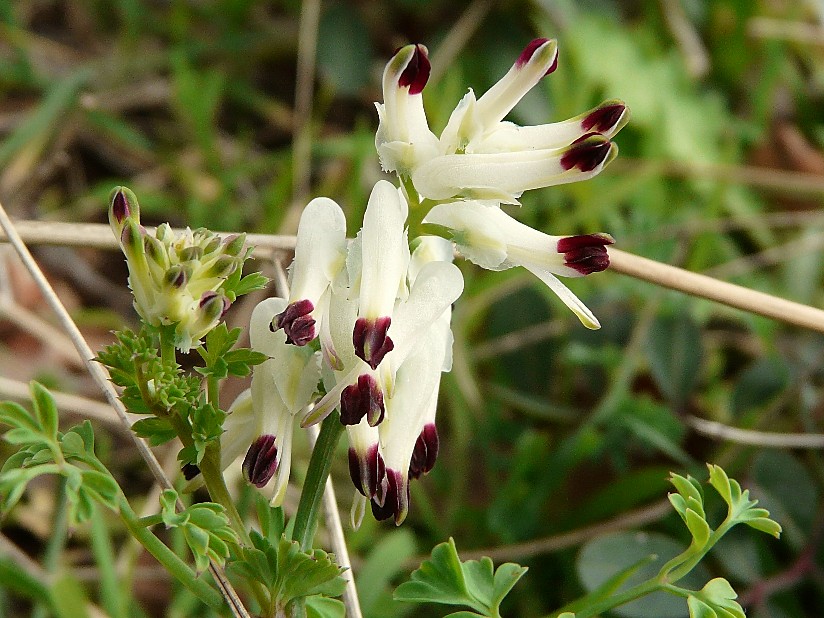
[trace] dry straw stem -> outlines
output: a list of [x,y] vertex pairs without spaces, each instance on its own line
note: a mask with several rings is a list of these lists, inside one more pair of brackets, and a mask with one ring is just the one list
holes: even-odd
[[[125,427],[131,426],[127,412],[110,381],[108,373],[102,365],[94,361],[95,355],[29,251],[23,239],[8,216],[4,207],[0,203],[0,224],[7,240],[11,243],[26,268],[49,306],[56,315],[60,323],[80,355],[86,368]],[[221,592],[235,616],[242,618],[250,618],[248,613],[228,580],[217,566],[210,564],[210,570]],[[135,434],[130,432],[136,447],[156,480],[165,488],[173,488],[172,484],[164,472],[156,458],[145,442]],[[103,230],[98,229],[96,234],[100,235]],[[178,507],[182,509],[183,505],[179,502]],[[87,235],[86,240],[87,245],[89,240]],[[107,235],[111,238],[111,231]],[[109,226],[98,226],[104,228]]]
[[[746,288],[628,253],[617,249],[610,249],[611,270],[623,274],[690,295],[715,301],[745,311],[811,330],[824,333],[824,311],[819,309]],[[104,249],[119,249],[118,244],[107,224],[78,224],[29,221],[20,221],[15,224],[21,237],[29,244],[40,244],[93,247]],[[260,257],[271,257],[275,254],[294,251],[295,237],[258,234],[247,235],[248,244],[255,246],[255,256]]]

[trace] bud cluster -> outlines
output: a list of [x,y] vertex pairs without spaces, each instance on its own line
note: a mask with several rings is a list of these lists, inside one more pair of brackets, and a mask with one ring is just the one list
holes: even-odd
[[152,326],[175,325],[175,346],[184,352],[190,349],[221,320],[231,302],[222,288],[225,282],[242,264],[246,256],[244,250],[245,234],[223,238],[203,228],[175,233],[168,224],[161,224],[152,234],[140,224],[139,205],[134,193],[125,187],[116,187],[110,197],[109,221],[126,257],[129,274],[129,284],[134,296],[134,306],[143,321]]

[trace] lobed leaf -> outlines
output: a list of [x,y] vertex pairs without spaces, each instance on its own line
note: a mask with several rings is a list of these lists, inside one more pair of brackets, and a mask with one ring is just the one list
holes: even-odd
[[492,561],[485,557],[480,560],[460,561],[453,539],[451,537],[448,542],[440,544],[433,549],[430,559],[425,561],[420,568],[412,573],[409,581],[402,583],[395,591],[394,598],[399,601],[432,602],[450,605],[465,605],[479,613],[461,612],[452,615],[480,615],[485,616],[498,615],[499,604],[528,569],[513,563],[507,563],[494,570]]
[[34,411],[36,417],[41,431],[44,435],[52,441],[56,439],[58,430],[58,412],[54,399],[47,389],[41,384],[33,380],[30,384],[30,389]]

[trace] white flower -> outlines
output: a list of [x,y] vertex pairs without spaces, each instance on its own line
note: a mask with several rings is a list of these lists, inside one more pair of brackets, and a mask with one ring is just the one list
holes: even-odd
[[270,327],[275,316],[287,307],[285,299],[271,298],[260,302],[253,311],[250,323],[250,341],[252,349],[268,355],[269,359],[254,367],[250,394],[239,396],[238,411],[248,418],[248,400],[251,400],[252,420],[239,419],[235,421],[227,418],[227,428],[222,444],[228,447],[239,441],[232,431],[249,440],[243,464],[243,472],[248,481],[258,487],[264,487],[275,477],[271,503],[276,506],[282,502],[289,477],[291,462],[291,447],[296,415],[312,401],[320,378],[320,354],[307,347],[300,347],[287,344],[285,332],[273,331]]
[[275,317],[275,327],[285,330],[287,342],[302,347],[316,337],[318,322],[322,322],[326,291],[345,264],[346,238],[346,219],[340,207],[330,198],[316,198],[309,203],[302,213],[298,228],[294,260],[289,273],[290,296],[287,307]]
[[542,280],[579,318],[587,328],[598,329],[601,325],[591,312],[556,276],[577,277],[604,270],[610,265],[606,246],[615,242],[607,233],[564,237],[547,235],[515,220],[499,208],[472,201],[464,201],[436,205],[427,215],[424,221],[448,228],[459,251],[472,262],[491,270],[502,270],[522,265]]
[[438,154],[438,139],[429,129],[424,110],[421,92],[429,77],[430,67],[426,48],[422,45],[407,45],[399,50],[385,67],[382,83],[384,103],[376,103],[379,121],[375,142],[381,164],[385,171],[406,175],[424,161]]
[[[628,120],[628,110],[622,101],[610,100],[583,114],[563,122],[524,128],[503,120],[526,93],[557,67],[557,44],[554,40],[536,39],[527,46],[507,74],[478,99],[471,89],[457,105],[434,147],[418,93],[413,98],[409,93],[425,84],[422,74],[428,77],[428,60],[421,46],[408,46],[400,50],[387,66],[384,85],[384,105],[378,105],[380,124],[376,143],[384,169],[412,179],[415,190],[423,197],[433,200],[456,198],[489,200],[516,204],[525,190],[584,180],[597,174],[617,155],[617,148],[609,140]],[[413,87],[399,87],[405,74]]]

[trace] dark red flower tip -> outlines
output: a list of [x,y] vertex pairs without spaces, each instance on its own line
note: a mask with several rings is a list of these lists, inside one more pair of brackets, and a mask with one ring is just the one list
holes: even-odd
[[111,205],[111,211],[112,215],[117,222],[120,223],[125,219],[130,216],[131,212],[129,207],[127,198],[122,188],[115,192]]
[[353,448],[349,448],[348,455],[350,477],[357,490],[366,497],[371,499],[376,495],[385,477],[385,465],[377,444],[369,447],[364,457],[359,457],[357,451]]
[[369,374],[359,375],[357,382],[346,387],[341,394],[340,415],[341,423],[345,425],[356,425],[365,415],[370,426],[377,426],[383,420],[385,411],[383,394],[376,380]]
[[316,335],[315,326],[316,322],[310,314],[314,309],[313,303],[307,299],[303,299],[289,304],[283,312],[275,316],[273,323],[277,327],[273,330],[283,329],[286,335],[286,342],[298,346],[304,346],[314,339]]
[[593,111],[584,118],[581,122],[581,126],[584,131],[593,131],[599,133],[605,133],[613,129],[621,119],[626,110],[626,105],[622,103],[615,103],[605,105]]
[[422,430],[417,439],[410,462],[409,473],[409,478],[418,478],[424,474],[428,473],[433,468],[436,461],[439,449],[439,439],[437,429],[434,423],[429,423]]
[[613,237],[604,233],[573,236],[560,239],[558,243],[558,252],[564,254],[565,265],[577,271],[582,275],[586,275],[605,270],[610,265],[609,256],[606,246],[614,243]]
[[353,342],[356,355],[367,363],[374,371],[380,363],[386,354],[394,349],[394,344],[391,338],[386,335],[391,323],[391,317],[381,317],[376,319],[358,318],[353,329]]
[[[543,38],[537,38],[530,42],[524,49],[519,56],[515,64],[516,68],[521,68],[527,63],[528,63],[538,49],[550,40],[549,39]],[[558,54],[557,50],[551,66],[547,70],[544,75],[549,75],[557,69],[558,63]]]
[[429,79],[431,69],[431,65],[428,56],[428,50],[424,45],[416,44],[414,53],[406,67],[401,74],[398,81],[399,87],[409,87],[409,94],[413,95],[421,93]]
[[374,499],[370,502],[373,515],[377,520],[382,521],[393,517],[396,524],[400,524],[405,517],[408,510],[409,498],[409,483],[404,481],[402,474],[398,470],[386,469],[386,491],[382,504]]
[[256,439],[250,446],[243,461],[242,470],[246,479],[252,484],[259,488],[264,487],[276,472],[278,464],[277,455],[277,448],[275,442],[275,435],[265,434]]
[[[175,265],[165,272],[165,279],[169,286],[175,289],[182,289],[187,284],[189,279],[187,271],[179,265]],[[216,293],[212,292],[206,292],[199,302],[199,306],[201,309],[204,305],[211,297],[216,296]]]
[[200,468],[196,465],[191,463],[187,463],[182,466],[181,470],[185,480],[189,481],[196,477],[200,472]]
[[586,134],[575,140],[567,151],[562,155],[560,163],[564,170],[570,170],[577,167],[581,172],[589,172],[601,165],[610,154],[611,144],[609,140],[598,133],[592,132]]

